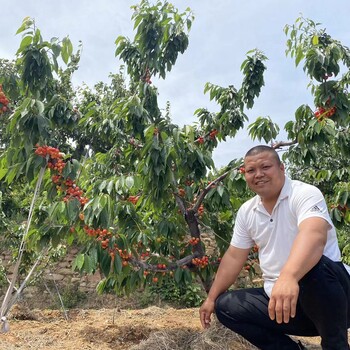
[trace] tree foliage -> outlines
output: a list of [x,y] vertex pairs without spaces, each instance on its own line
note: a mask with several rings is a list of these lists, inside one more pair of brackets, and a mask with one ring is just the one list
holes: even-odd
[[[346,228],[349,222],[349,126],[348,70],[339,78],[340,68],[349,69],[348,49],[329,35],[311,20],[301,18],[284,30],[288,36],[287,52],[298,64],[304,61],[304,70],[311,79],[311,92],[314,96],[315,107],[301,105],[286,126],[288,141],[276,142],[280,127],[269,117],[259,117],[248,127],[246,110],[251,109],[263,86],[266,57],[260,50],[249,51],[241,67],[242,85],[223,87],[208,82],[203,89],[219,107],[218,113],[199,107],[195,112],[198,121],[192,125],[177,126],[170,119],[169,106],[163,111],[158,104],[158,91],[151,81],[154,76],[164,79],[189,44],[189,32],[194,18],[190,8],[180,13],[171,3],[159,1],[154,5],[144,0],[132,7],[135,38],[117,37],[116,56],[124,63],[119,72],[110,76],[110,83],[97,83],[93,89],[85,86],[73,90],[71,78],[79,63],[80,48],[75,52],[69,38],[44,40],[33,19],[27,17],[18,31],[23,37],[13,63],[1,61],[6,68],[0,75],[5,94],[10,98],[10,109],[0,117],[4,133],[1,139],[3,146],[0,161],[0,189],[5,206],[0,207],[0,219],[5,230],[19,218],[18,214],[25,206],[22,200],[32,193],[41,168],[45,168],[43,188],[37,201],[30,231],[25,239],[29,249],[39,251],[45,247],[57,247],[62,241],[69,245],[77,241],[82,248],[74,263],[74,268],[82,272],[92,273],[100,269],[104,277],[98,287],[99,292],[129,293],[143,285],[172,277],[178,285],[184,287],[199,278],[208,291],[222,254],[228,246],[237,209],[250,194],[246,187],[240,158],[233,160],[223,169],[215,169],[212,153],[219,143],[236,135],[239,130],[247,127],[252,138],[271,143],[276,148],[287,148],[284,157],[292,174],[321,186],[332,208],[332,214],[338,226]],[[204,238],[208,234],[218,248],[210,252]]]

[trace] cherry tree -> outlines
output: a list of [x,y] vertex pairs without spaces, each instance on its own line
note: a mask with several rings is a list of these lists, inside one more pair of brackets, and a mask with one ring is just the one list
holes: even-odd
[[[246,127],[251,137],[285,150],[284,160],[297,176],[302,167],[306,169],[309,181],[332,180],[333,188],[325,188],[332,215],[338,225],[346,228],[349,223],[349,162],[341,161],[335,169],[330,162],[319,168],[319,153],[332,159],[336,155],[346,161],[349,151],[349,109],[348,88],[350,59],[349,50],[309,19],[298,18],[295,24],[286,26],[287,52],[298,65],[304,63],[304,70],[311,80],[310,91],[314,95],[315,106],[301,105],[285,126],[288,140],[278,141],[279,126],[269,117],[260,117],[248,126],[247,109],[251,109],[263,86],[266,56],[259,50],[248,52],[241,66],[242,81],[240,86],[223,87],[210,83],[205,84],[204,91],[219,106],[216,113],[200,107],[195,112],[198,121],[192,125],[178,126],[170,118],[170,104],[163,110],[158,104],[158,90],[152,81],[156,77],[165,79],[180,54],[184,54],[189,42],[189,32],[194,18],[190,9],[181,12],[168,2],[158,2],[155,6],[144,0],[133,8],[134,40],[121,36],[116,39],[116,55],[124,64],[119,73],[111,76],[111,84],[98,83],[94,90],[87,87],[73,89],[70,78],[79,65],[80,49],[75,53],[69,38],[44,40],[33,19],[26,18],[18,32],[23,38],[16,56],[14,72],[0,77],[7,102],[2,121],[6,125],[7,147],[2,152],[0,162],[0,186],[16,186],[28,183],[33,199],[20,249],[42,254],[64,242],[68,244],[78,243],[81,249],[74,263],[74,269],[87,273],[102,272],[103,278],[98,287],[99,292],[129,293],[149,283],[160,283],[169,276],[179,285],[188,286],[198,278],[208,292],[221,256],[229,244],[237,208],[251,195],[245,185],[242,159],[235,159],[221,169],[215,169],[212,153],[219,143],[235,137],[237,131]],[[16,100],[10,98],[10,77],[17,82]],[[217,249],[210,250],[202,238],[209,234]],[[258,252],[253,248],[250,258],[255,259]],[[9,308],[3,304],[2,316]]]

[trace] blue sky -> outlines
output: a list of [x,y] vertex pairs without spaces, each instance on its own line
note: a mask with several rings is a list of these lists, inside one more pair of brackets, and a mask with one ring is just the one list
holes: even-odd
[[[217,106],[209,101],[209,96],[202,93],[206,82],[224,86],[233,85],[239,87],[242,79],[240,67],[247,51],[258,47],[269,59],[266,64],[265,86],[253,109],[248,111],[249,123],[253,122],[258,116],[269,116],[279,125],[282,130],[279,140],[284,140],[283,125],[292,118],[297,107],[304,103],[312,104],[311,94],[307,89],[308,79],[304,74],[301,66],[296,68],[291,58],[285,56],[285,46],[286,38],[283,32],[285,24],[292,24],[300,14],[322,24],[330,35],[346,45],[350,45],[350,36],[348,16],[350,12],[350,0],[335,0],[331,2],[322,0],[295,0],[291,1],[271,0],[247,0],[243,1],[233,0],[175,0],[171,2],[182,11],[189,6],[194,13],[195,19],[190,35],[189,49],[178,60],[176,65],[164,81],[152,80],[159,90],[159,105],[164,108],[166,101],[170,101],[173,121],[180,125],[191,123],[195,121],[193,113],[198,107],[205,107],[212,111],[217,111]],[[76,48],[80,39],[83,44],[83,49],[80,68],[74,77],[74,84],[78,85],[84,82],[91,86],[98,81],[107,81],[109,72],[117,72],[121,63],[114,57],[115,47],[114,41],[120,35],[133,38],[130,6],[138,2],[127,0],[60,0],[55,2],[46,0],[12,0],[10,6],[6,0],[0,0],[6,10],[0,22],[0,57],[13,59],[21,38],[14,34],[25,16],[29,16],[34,18],[44,38],[49,39],[54,36],[61,38],[68,35]],[[246,132],[242,130],[234,139],[220,145],[214,154],[215,163],[219,167],[228,163],[231,159],[242,157],[249,147],[259,143],[250,141]]]

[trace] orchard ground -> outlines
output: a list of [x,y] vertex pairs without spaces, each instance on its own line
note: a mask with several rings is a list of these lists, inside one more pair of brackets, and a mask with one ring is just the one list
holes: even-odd
[[[128,349],[137,350],[151,349],[156,350],[183,350],[187,349],[200,350],[243,350],[256,349],[241,338],[220,325],[214,320],[209,330],[202,330],[198,316],[198,308],[178,309],[166,305],[158,306],[152,306],[142,309],[131,309],[130,305],[124,304],[111,308],[89,309],[71,309],[65,313],[60,310],[44,309],[30,309],[24,306],[15,305],[10,314],[10,332],[0,335],[0,349],[12,350],[19,349],[27,350],[31,349],[44,350],[96,349],[101,350],[117,349],[124,350]],[[320,339],[316,337],[301,339],[308,349],[320,349]]]

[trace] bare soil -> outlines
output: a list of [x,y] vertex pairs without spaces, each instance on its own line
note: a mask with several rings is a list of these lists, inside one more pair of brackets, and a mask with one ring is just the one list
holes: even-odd
[[[211,331],[203,331],[200,325],[197,308],[189,309],[176,309],[169,307],[163,308],[152,306],[145,309],[134,310],[122,309],[83,309],[69,310],[66,315],[61,310],[20,310],[15,308],[10,315],[10,332],[0,334],[0,349],[13,350],[21,349],[26,350],[32,349],[39,350],[83,350],[87,349],[102,350],[119,349],[117,350],[132,349],[138,350],[145,349],[167,349],[171,350],[180,349],[215,349],[219,350],[230,349],[243,349],[247,350],[255,348],[229,331],[214,323]],[[305,345],[311,345],[310,349],[320,349],[318,338],[308,338],[302,340]]]

